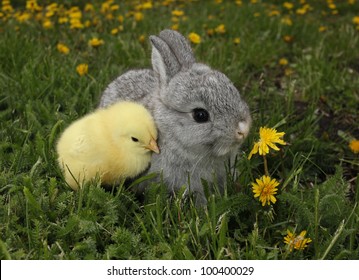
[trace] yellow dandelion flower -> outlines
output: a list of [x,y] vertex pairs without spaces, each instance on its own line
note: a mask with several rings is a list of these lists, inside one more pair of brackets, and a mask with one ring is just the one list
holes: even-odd
[[291,19],[292,18],[286,17],[285,17],[281,19],[281,23],[289,26],[293,25],[293,23]]
[[325,26],[320,26],[318,30],[320,32],[325,32],[327,29],[327,27]]
[[32,11],[30,12],[40,11],[43,9],[38,5],[37,0],[27,0],[26,3],[26,9]]
[[286,66],[284,65],[288,65],[289,62],[288,61],[286,58],[281,58],[278,63],[280,64],[278,65]]
[[288,2],[284,2],[283,4],[283,8],[284,7],[289,10],[293,9],[294,5],[293,3]]
[[255,17],[260,17],[262,15],[258,12],[257,12],[252,15]]
[[151,1],[149,1],[142,4],[142,9],[152,9],[153,7],[153,5]]
[[138,39],[141,44],[143,44],[144,43],[146,38],[145,35],[140,35]]
[[191,40],[189,41],[195,44],[197,44],[201,43],[201,37],[196,33],[192,32],[188,35],[188,39]]
[[138,11],[142,9],[142,4],[139,4],[134,6],[134,10]]
[[62,43],[58,43],[57,45],[57,49],[60,53],[64,54],[68,54],[70,51],[70,50],[66,45]]
[[242,0],[236,0],[235,3],[239,6],[241,6],[243,4]]
[[134,17],[135,21],[137,21],[138,22],[143,20],[144,18],[144,14],[141,12],[136,12],[135,14],[134,12]]
[[72,7],[67,13],[70,19],[70,29],[81,29],[85,27],[81,21],[82,16],[82,12],[80,11],[78,7]]
[[241,40],[239,37],[235,37],[237,38],[234,38],[233,42],[235,42],[233,43],[237,45],[240,44]]
[[349,146],[349,147],[354,154],[355,152],[355,154],[359,153],[359,140],[353,139],[355,140],[350,141]]
[[275,16],[279,16],[280,15],[280,11],[276,10],[273,10],[271,11],[267,14],[271,17]]
[[92,23],[91,22],[90,20],[86,20],[84,24],[84,26],[88,28],[89,27],[90,27]]
[[53,24],[51,20],[45,20],[42,25],[44,27],[42,28],[49,29],[53,28]]
[[114,19],[114,15],[110,13],[109,13],[105,15],[106,20],[109,20],[110,21]]
[[173,24],[171,27],[172,30],[174,30],[178,31],[179,29],[179,24]]
[[336,9],[336,5],[333,3],[329,3],[328,5],[329,9],[334,10]]
[[67,17],[59,17],[58,19],[58,23],[61,24],[67,23],[69,20]]
[[123,15],[119,15],[117,18],[117,20],[121,23],[125,22],[124,21],[124,16]]
[[293,40],[294,39],[293,36],[287,35],[286,34],[283,38],[283,40],[287,43],[291,43]]
[[53,3],[49,5],[45,8],[48,10],[57,11],[58,9],[58,4],[57,3]]
[[252,190],[254,194],[255,199],[256,198],[258,197],[260,202],[262,203],[262,206],[269,205],[272,203],[274,204],[277,200],[275,197],[275,193],[276,195],[278,190],[277,187],[279,184],[279,182],[275,180],[277,179],[272,179],[268,176],[264,175],[260,179],[256,179],[256,183],[251,183],[252,185]]
[[120,6],[116,4],[117,5],[112,5],[110,8],[111,11],[115,11],[119,10]]
[[357,25],[359,25],[359,16],[355,16],[352,20],[353,23]]
[[28,21],[31,17],[31,14],[26,12],[21,13],[23,14],[18,14],[16,17],[17,21],[21,23],[24,22]]
[[172,16],[176,17],[180,17],[184,15],[184,11],[180,10],[174,10],[171,12]]
[[214,29],[216,33],[221,34],[222,34],[226,33],[226,29],[224,24],[221,24]]
[[298,250],[302,250],[308,246],[308,242],[309,243],[313,241],[309,238],[305,238],[306,233],[308,233],[305,230],[301,232],[298,236],[293,233],[289,230],[287,230],[287,236],[284,237],[284,243],[289,245],[289,250],[291,251],[294,249]]
[[78,19],[70,19],[70,29],[82,29],[84,28],[84,24]]
[[54,10],[50,10],[45,13],[45,17],[49,18],[53,16],[54,16],[55,12]]
[[82,18],[82,12],[80,10],[72,9],[74,10],[70,10],[68,14],[71,20],[72,19],[78,19],[78,20]]
[[307,13],[307,10],[303,8],[300,8],[296,10],[296,13],[299,15],[303,15]]
[[107,1],[107,2],[102,3],[101,6],[100,12],[103,14],[106,14],[110,9],[111,3]]
[[259,141],[255,143],[253,148],[248,157],[248,159],[251,159],[252,155],[258,153],[258,151],[260,155],[265,155],[269,153],[269,148],[271,148],[275,150],[279,150],[279,149],[276,145],[276,144],[285,145],[287,144],[281,139],[284,135],[286,133],[282,132],[277,132],[277,130],[273,128],[261,127],[259,132],[260,136],[260,137]]
[[313,7],[308,4],[304,4],[306,5],[303,5],[303,10],[304,8],[307,12],[313,10]]
[[111,30],[111,34],[114,35],[118,34],[119,30],[118,28],[114,28]]
[[97,38],[93,38],[89,40],[88,43],[90,46],[94,47],[98,47],[104,44],[104,40]]
[[87,3],[84,8],[85,13],[86,12],[90,12],[94,11],[94,5],[89,3]]
[[10,3],[11,2],[7,3],[3,1],[2,3],[2,7],[1,10],[6,13],[11,13],[15,10],[14,9]]
[[88,72],[88,64],[79,64],[76,68],[77,73],[81,76],[86,75]]

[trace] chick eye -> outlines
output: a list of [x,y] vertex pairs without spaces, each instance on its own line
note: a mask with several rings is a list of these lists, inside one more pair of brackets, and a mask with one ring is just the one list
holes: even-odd
[[194,120],[199,123],[203,123],[208,121],[209,119],[209,112],[206,110],[202,108],[195,108],[193,111],[192,115]]
[[132,137],[131,138],[133,142],[138,142],[140,140],[136,139],[138,138]]

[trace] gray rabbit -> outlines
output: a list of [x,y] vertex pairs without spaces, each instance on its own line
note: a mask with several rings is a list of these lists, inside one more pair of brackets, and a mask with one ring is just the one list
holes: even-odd
[[[146,106],[152,113],[158,127],[160,154],[153,155],[149,172],[163,173],[162,177],[170,192],[176,191],[184,185],[196,195],[199,205],[206,202],[201,179],[216,183],[223,189],[226,179],[226,171],[225,164],[234,159],[244,138],[248,135],[251,123],[250,111],[246,103],[232,83],[224,74],[212,69],[207,65],[196,62],[189,42],[178,32],[171,30],[164,30],[157,36],[150,36],[152,47],[152,69],[132,70],[125,73],[108,85],[101,98],[100,107],[105,107],[121,100],[131,100],[139,102]],[[159,181],[161,176],[157,176]]]

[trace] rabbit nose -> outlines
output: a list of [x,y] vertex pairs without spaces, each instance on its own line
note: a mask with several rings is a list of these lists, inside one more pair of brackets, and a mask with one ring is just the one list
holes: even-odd
[[240,121],[236,130],[236,136],[237,140],[242,141],[248,135],[250,126],[248,122],[242,121],[241,122]]

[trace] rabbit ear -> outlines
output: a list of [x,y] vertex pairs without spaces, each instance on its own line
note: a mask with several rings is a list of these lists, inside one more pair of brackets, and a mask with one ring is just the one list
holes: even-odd
[[160,38],[156,36],[150,36],[150,40],[152,45],[152,62],[153,70],[159,75],[161,83],[167,84],[174,75],[180,71],[181,67],[176,57],[171,50],[167,44]]
[[188,41],[183,35],[178,32],[173,30],[166,29],[162,31],[161,31],[159,35],[160,38],[165,41],[172,51],[176,57],[181,66],[187,68],[191,67],[195,62],[195,58],[191,47],[189,42]]

